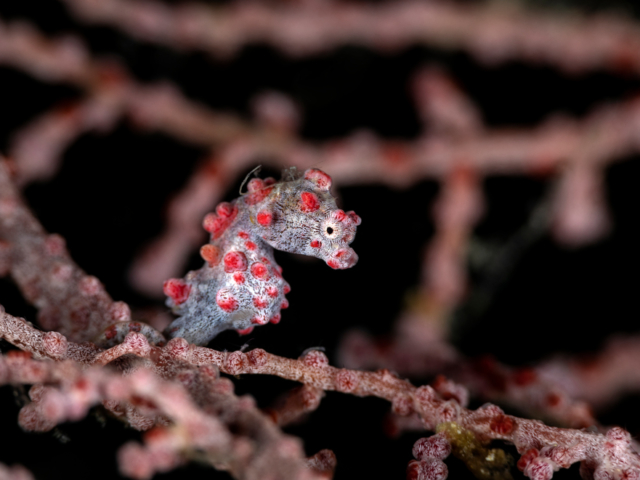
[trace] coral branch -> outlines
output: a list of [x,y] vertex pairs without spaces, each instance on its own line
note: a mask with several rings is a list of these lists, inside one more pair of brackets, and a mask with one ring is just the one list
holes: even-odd
[[294,388],[277,401],[275,405],[266,411],[274,421],[278,425],[282,427],[297,422],[307,414],[316,410],[319,406],[324,393],[322,389],[317,388],[306,385]]
[[64,0],[73,13],[85,21],[116,26],[134,37],[167,45],[178,49],[193,48],[203,49],[215,55],[228,57],[246,44],[258,42],[270,44],[292,56],[308,55],[351,43],[388,51],[419,43],[447,49],[463,49],[472,53],[479,61],[491,64],[513,59],[523,59],[533,63],[546,63],[571,73],[602,69],[639,73],[640,69],[640,31],[636,25],[623,19],[604,15],[585,17],[575,14],[560,18],[514,6],[486,4],[468,5],[408,0],[378,4],[361,4],[300,2],[274,6],[257,3],[242,3],[220,8],[196,4],[171,8],[159,2],[107,0],[97,3],[90,0]]
[[328,479],[332,479],[337,463],[335,455],[331,450],[324,449],[307,459],[307,466],[311,468],[316,472],[324,476]]
[[[576,462],[582,462],[583,468],[598,475],[640,471],[640,458],[632,448],[629,434],[620,428],[613,428],[605,435],[592,432],[549,427],[538,421],[522,419],[506,415],[496,406],[488,404],[474,411],[465,408],[467,394],[465,389],[443,379],[435,383],[435,389],[429,386],[416,387],[385,370],[370,372],[341,369],[329,366],[327,356],[314,349],[297,361],[270,354],[258,348],[246,353],[240,351],[225,353],[188,344],[184,339],[175,338],[164,347],[137,348],[138,354],[148,353],[150,359],[156,359],[160,373],[168,373],[166,361],[172,359],[196,366],[217,365],[223,372],[235,375],[248,373],[274,375],[320,389],[362,396],[374,396],[391,401],[394,412],[401,415],[419,414],[426,429],[442,431],[456,448],[463,449],[459,442],[486,442],[492,439],[501,439],[513,443],[520,453],[535,451],[536,458],[524,456],[521,465],[526,475],[535,480],[549,479],[554,471],[565,468]],[[44,370],[23,356],[15,355],[3,361],[2,370],[6,381],[25,383],[40,383],[60,378],[54,363]],[[162,411],[174,419],[185,421],[184,413],[165,404],[163,398],[158,399],[157,380],[147,372],[138,375],[129,387],[138,395],[149,395]],[[57,413],[55,417],[41,419],[35,414],[44,410],[26,407],[26,413],[22,415],[23,422],[31,422],[35,427],[68,418],[67,414]],[[0,319],[4,325],[17,320],[5,313]],[[127,354],[134,350],[113,348],[109,352]],[[149,468],[143,470],[139,478],[148,478]],[[44,411],[64,412],[68,407],[54,409]],[[6,334],[7,326],[2,327],[2,336],[11,340]],[[132,345],[134,339],[145,340],[131,335],[128,343]],[[125,400],[127,396],[111,398],[117,401]],[[475,458],[465,460],[468,464],[476,462]],[[25,331],[33,330],[25,323]]]
[[[527,174],[543,170],[550,172],[567,162],[573,167],[565,170],[566,179],[557,200],[555,231],[559,240],[572,244],[593,240],[606,233],[609,222],[604,208],[600,177],[602,166],[637,151],[638,102],[633,100],[600,107],[581,121],[553,118],[530,130],[480,130],[478,114],[446,77],[435,71],[416,79],[416,96],[423,107],[425,118],[436,126],[442,120],[445,134],[458,128],[459,134],[450,135],[428,134],[414,143],[384,142],[370,135],[357,135],[338,141],[317,145],[302,142],[289,135],[274,134],[271,127],[247,125],[232,117],[209,111],[185,98],[173,87],[165,85],[143,86],[134,82],[119,68],[83,57],[83,76],[75,75],[76,65],[63,62],[66,56],[57,47],[32,33],[27,34],[16,27],[5,28],[6,43],[4,61],[30,69],[35,72],[49,68],[49,63],[38,64],[45,48],[49,54],[62,56],[56,66],[57,78],[69,80],[87,90],[88,95],[97,95],[105,89],[111,92],[112,100],[141,127],[158,129],[190,142],[212,147],[221,147],[188,184],[189,192],[179,195],[171,206],[168,232],[152,245],[133,268],[131,276],[135,284],[147,293],[160,293],[160,279],[178,275],[190,251],[203,240],[197,232],[201,214],[211,209],[222,197],[224,183],[237,177],[259,158],[267,165],[277,168],[294,165],[304,168],[320,163],[342,185],[382,182],[394,186],[404,186],[423,178],[445,178],[462,165],[480,175],[505,174]],[[426,101],[434,97],[442,101],[453,117],[445,119],[438,103]],[[32,59],[39,68],[17,61],[25,55]],[[575,198],[581,198],[580,209],[575,209]]]
[[[151,370],[131,363],[127,375],[95,367],[82,370],[78,363],[68,361],[59,363],[31,360],[27,352],[38,353],[40,346],[38,340],[25,345],[20,339],[28,336],[37,338],[39,332],[22,321],[4,313],[0,316],[0,336],[26,350],[0,356],[0,384],[47,384],[31,388],[30,396],[33,401],[20,411],[20,424],[27,430],[48,430],[60,422],[84,418],[90,407],[101,403],[115,414],[126,418],[133,427],[143,430],[171,421],[170,426],[158,426],[147,434],[145,447],[126,444],[119,454],[120,466],[124,474],[141,479],[150,478],[154,472],[168,471],[198,452],[204,452],[207,461],[218,468],[230,470],[237,478],[256,479],[268,472],[288,478],[314,478],[302,464],[303,452],[298,441],[282,435],[273,423],[256,409],[252,399],[235,397],[227,379],[218,379],[215,369],[205,367],[196,369],[172,360],[156,349],[154,357],[159,364],[154,369],[166,379],[161,379]],[[127,338],[124,347],[117,346],[103,352],[95,363],[106,363],[105,354],[114,360],[128,354],[148,355],[152,352],[145,338],[132,332]],[[228,425],[234,425],[235,441],[227,429]],[[253,447],[246,439],[253,439],[257,444]],[[69,350],[78,347],[69,342]],[[91,363],[91,359],[84,359],[83,364]]]
[[8,467],[0,463],[0,480],[33,480],[34,478],[32,474],[24,467],[20,465],[15,465],[11,467]]
[[130,320],[129,306],[122,302],[115,302],[110,298],[97,278],[86,275],[71,259],[66,249],[64,239],[57,235],[48,235],[26,207],[11,181],[8,164],[0,158],[0,240],[10,244],[9,270],[12,277],[20,288],[25,298],[39,309],[38,320],[46,330],[56,330],[76,341],[84,341],[92,339],[102,330],[114,322]]
[[95,95],[73,103],[66,102],[61,104],[32,121],[25,127],[14,135],[9,152],[10,158],[15,162],[18,172],[17,180],[22,184],[26,184],[36,181],[48,180],[57,172],[64,151],[81,135],[89,131],[106,131],[112,128],[123,112],[120,104],[108,89],[104,89]]

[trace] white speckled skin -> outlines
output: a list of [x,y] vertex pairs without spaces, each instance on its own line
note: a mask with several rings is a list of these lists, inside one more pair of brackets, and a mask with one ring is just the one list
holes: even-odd
[[348,245],[353,241],[360,218],[353,212],[344,212],[336,207],[335,198],[330,194],[331,178],[315,168],[301,174],[294,169],[284,170],[282,181],[253,179],[248,185],[249,192],[230,203],[220,204],[216,210],[217,214],[209,214],[204,221],[205,228],[211,233],[211,242],[200,251],[207,262],[201,269],[188,273],[184,280],[173,279],[165,282],[165,293],[169,296],[167,303],[179,317],[164,331],[169,338],[182,337],[192,343],[204,345],[223,330],[236,329],[242,334],[249,333],[255,325],[280,322],[280,309],[288,306],[285,296],[290,287],[281,275],[281,268],[275,263],[273,248],[289,252],[315,256],[324,260],[334,269],[351,268],[357,261],[357,255]]

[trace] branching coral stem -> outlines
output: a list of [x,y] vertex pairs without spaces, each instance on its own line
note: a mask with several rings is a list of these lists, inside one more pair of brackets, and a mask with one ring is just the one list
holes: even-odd
[[[145,355],[161,369],[159,360],[166,357],[196,366],[215,365],[227,374],[269,374],[296,381],[324,390],[332,390],[359,396],[375,396],[392,402],[394,412],[403,415],[418,414],[427,430],[436,430],[442,425],[458,425],[460,429],[471,432],[477,441],[484,442],[494,439],[501,439],[513,443],[520,453],[535,451],[521,463],[526,474],[534,480],[548,480],[556,469],[568,467],[575,462],[583,462],[583,468],[593,471],[640,472],[640,458],[632,448],[629,434],[620,428],[613,428],[605,435],[586,431],[549,427],[539,421],[523,419],[508,415],[495,405],[487,404],[476,410],[465,409],[465,395],[457,394],[455,389],[448,391],[451,397],[446,399],[430,386],[416,387],[385,370],[370,372],[342,369],[329,366],[327,357],[320,351],[310,351],[300,359],[294,360],[270,354],[261,349],[255,349],[249,352],[222,352],[189,344],[182,338],[173,339],[164,347],[141,346],[147,340],[141,335],[132,331],[122,344],[99,354],[114,360],[122,355],[131,354]],[[0,335],[7,340],[19,343],[24,350],[46,356],[51,356],[43,346],[44,338],[37,335],[34,328],[25,323],[20,332],[7,335],[8,331],[15,332],[15,323],[23,321],[3,312],[0,317]],[[27,379],[25,383],[44,381],[46,377]],[[550,474],[539,474],[541,470]]]

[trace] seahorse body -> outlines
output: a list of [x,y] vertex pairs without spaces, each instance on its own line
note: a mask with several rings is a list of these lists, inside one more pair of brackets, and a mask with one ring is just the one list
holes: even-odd
[[230,203],[224,202],[218,205],[215,213],[207,214],[202,225],[211,234],[210,242],[202,247],[200,253],[206,263],[201,269],[189,272],[184,279],[170,279],[163,284],[168,304],[179,317],[164,332],[169,338],[182,337],[192,343],[204,345],[223,330],[235,329],[241,334],[250,333],[256,325],[279,322],[281,318],[280,310],[289,307],[285,295],[290,289],[289,285],[281,276],[282,269],[274,261],[273,249],[314,256],[323,259],[333,269],[351,268],[358,260],[356,253],[348,245],[354,240],[357,226],[362,220],[353,212],[345,212],[337,208],[334,197],[330,193],[331,177],[318,169],[309,169],[301,175],[294,169],[284,170],[282,180],[276,183],[273,178],[251,180],[248,184],[248,193]]

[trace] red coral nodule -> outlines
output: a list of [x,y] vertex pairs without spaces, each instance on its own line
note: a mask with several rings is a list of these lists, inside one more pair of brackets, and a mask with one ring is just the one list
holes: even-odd
[[534,458],[538,457],[539,452],[536,448],[526,451],[517,462],[517,467],[520,471],[524,471],[524,470]]
[[343,369],[336,374],[335,382],[335,386],[336,390],[345,393],[349,393],[354,391],[357,389],[359,382],[359,378],[356,372],[349,370]]
[[510,416],[504,415],[498,415],[491,420],[490,425],[490,429],[494,432],[499,434],[506,435],[511,434],[514,428],[514,424],[513,420]]
[[415,458],[419,460],[427,460],[428,458],[432,458],[442,460],[449,456],[452,448],[450,442],[441,434],[438,434],[422,438],[415,442],[412,452]]

